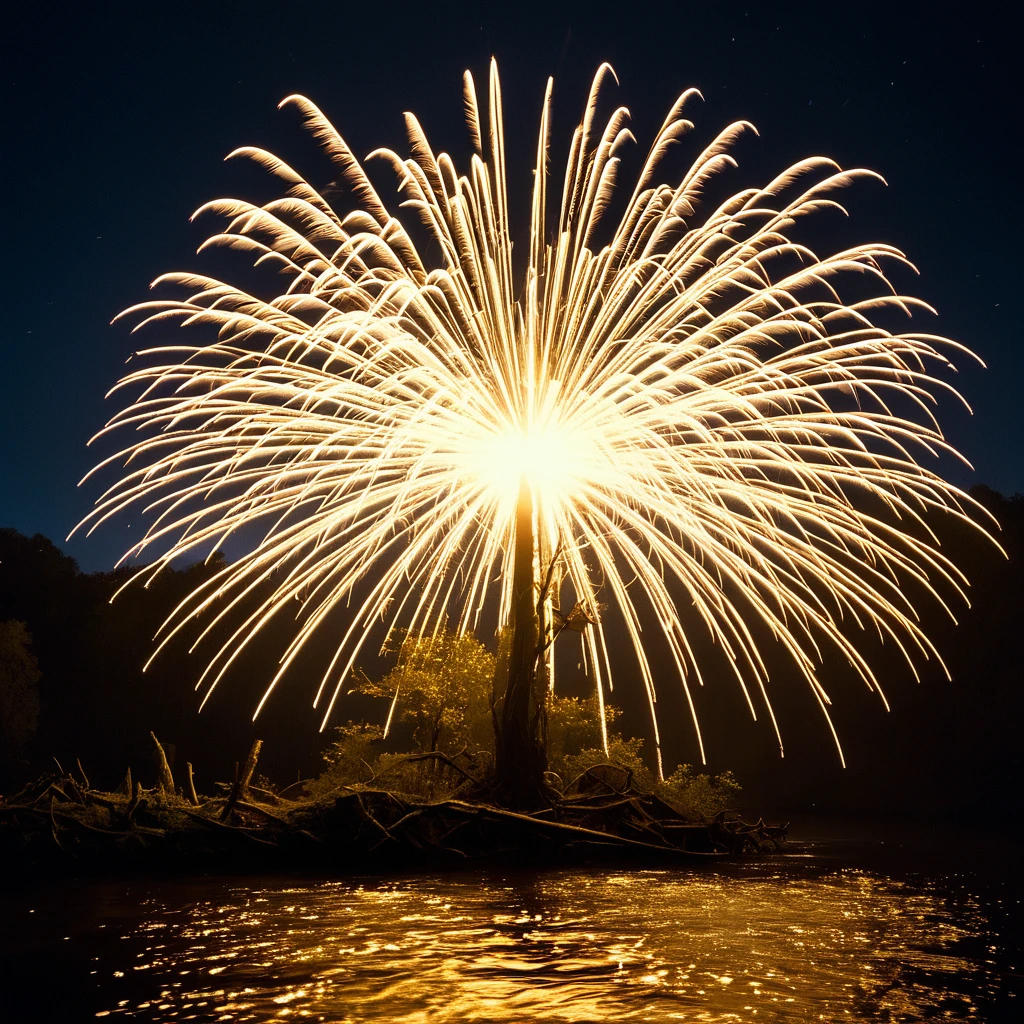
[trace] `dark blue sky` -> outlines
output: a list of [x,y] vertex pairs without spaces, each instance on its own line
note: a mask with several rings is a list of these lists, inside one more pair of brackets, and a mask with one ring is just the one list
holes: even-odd
[[964,5],[924,21],[896,5],[786,6],[780,15],[759,4],[671,5],[479,5],[287,5],[26,5],[5,27],[3,67],[5,209],[0,436],[0,525],[49,535],[89,569],[110,567],[139,529],[118,523],[91,540],[62,541],[101,491],[97,485],[75,486],[95,460],[85,442],[114,409],[103,397],[136,345],[124,325],[108,326],[116,312],[145,296],[148,283],[162,271],[202,266],[193,254],[205,231],[187,222],[193,209],[218,194],[254,195],[254,178],[221,158],[237,145],[258,144],[300,161],[309,148],[295,119],[274,109],[283,95],[303,91],[322,106],[357,152],[405,145],[401,112],[415,110],[437,146],[462,152],[460,75],[469,66],[481,78],[492,53],[500,59],[506,104],[510,173],[527,175],[545,77],[555,74],[555,161],[564,158],[565,132],[577,119],[590,77],[601,59],[613,63],[643,144],[683,87],[699,86],[707,101],[696,116],[699,142],[736,117],[753,120],[762,137],[742,151],[737,190],[812,152],[880,171],[889,188],[863,187],[850,196],[854,239],[888,241],[905,250],[922,272],[913,289],[941,312],[929,328],[970,345],[990,366],[984,373],[965,366],[956,382],[976,410],[970,420],[949,404],[939,412],[950,437],[976,466],[976,473],[953,472],[959,484],[985,483],[1006,493],[1024,490],[1019,294],[1022,275],[1017,41],[985,4]]

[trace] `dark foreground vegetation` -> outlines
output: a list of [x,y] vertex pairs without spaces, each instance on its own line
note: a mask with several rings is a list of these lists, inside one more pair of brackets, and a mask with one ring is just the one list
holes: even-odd
[[377,775],[366,761],[367,781],[343,781],[354,746],[351,732],[335,745],[335,757],[321,777],[279,789],[255,774],[261,743],[254,743],[232,783],[219,785],[215,796],[197,794],[190,764],[182,784],[176,783],[159,740],[152,736],[157,784],[145,789],[129,769],[118,792],[95,791],[81,766],[46,774],[0,803],[0,856],[23,869],[116,872],[127,870],[223,871],[288,870],[370,871],[448,867],[497,862],[556,864],[610,860],[635,863],[683,863],[778,848],[787,828],[745,823],[725,806],[737,788],[731,778],[711,778],[680,769],[667,781],[641,790],[631,769],[611,762],[594,762],[560,791],[552,785],[547,805],[532,812],[513,812],[481,798],[488,784],[478,759],[464,753],[451,757],[439,751],[389,756]]

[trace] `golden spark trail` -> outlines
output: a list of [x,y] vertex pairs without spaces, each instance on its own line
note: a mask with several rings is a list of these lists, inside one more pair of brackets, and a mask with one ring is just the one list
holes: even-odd
[[678,609],[685,604],[727,656],[752,712],[768,695],[768,668],[756,637],[769,635],[805,678],[827,717],[828,697],[815,672],[829,647],[881,694],[880,682],[849,637],[851,623],[896,644],[909,664],[937,656],[905,591],[910,579],[941,602],[966,586],[926,524],[938,512],[969,520],[975,503],[918,461],[952,452],[931,413],[940,393],[956,394],[933,374],[966,348],[933,334],[882,326],[930,308],[893,290],[887,274],[908,260],[889,244],[866,244],[822,258],[794,237],[793,226],[824,208],[839,208],[836,193],[872,171],[846,170],[821,156],[799,162],[768,183],[713,202],[710,198],[747,123],[728,125],[675,185],[656,182],[662,159],[694,126],[684,115],[698,93],[684,92],[657,133],[628,201],[615,199],[621,152],[632,140],[625,107],[599,118],[606,64],[599,70],[572,141],[556,215],[547,190],[551,81],[540,119],[525,266],[513,265],[499,77],[492,61],[485,117],[471,75],[465,77],[465,108],[474,154],[461,174],[448,153],[435,154],[415,117],[406,115],[411,156],[380,150],[370,155],[398,175],[398,202],[391,205],[320,109],[301,96],[289,97],[355,197],[358,208],[343,214],[296,171],[266,150],[236,150],[282,180],[284,195],[262,206],[221,198],[198,210],[225,222],[202,246],[231,249],[282,274],[288,285],[270,300],[195,272],[166,273],[155,283],[184,297],[146,301],[126,311],[139,328],[186,326],[188,340],[150,348],[117,387],[137,395],[100,434],[131,428],[138,438],[108,461],[125,467],[86,521],[91,529],[128,508],[144,509],[149,529],[125,556],[158,555],[138,576],[149,579],[174,560],[260,529],[249,550],[194,591],[170,616],[159,638],[161,647],[201,613],[206,637],[219,623],[232,625],[199,682],[210,690],[271,617],[300,608],[295,633],[259,707],[333,609],[357,601],[315,701],[327,720],[374,621],[430,631],[450,615],[459,629],[476,628],[495,580],[500,580],[500,617],[509,617],[517,494],[524,475],[533,499],[538,564],[558,553],[551,592],[596,610],[599,596],[618,611],[582,635],[587,668],[602,699],[610,678],[608,629],[628,635],[656,724],[656,686],[640,624],[660,630],[700,737],[691,691],[701,671]]

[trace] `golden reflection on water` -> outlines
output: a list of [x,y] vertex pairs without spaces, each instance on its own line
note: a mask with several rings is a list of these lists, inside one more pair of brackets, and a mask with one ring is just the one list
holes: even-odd
[[375,883],[330,882],[283,887],[208,881],[187,900],[152,894],[141,908],[141,920],[121,925],[118,939],[96,947],[93,966],[104,1006],[95,1016],[154,1021],[462,1022],[757,1021],[977,1020],[977,999],[995,993],[999,972],[959,949],[964,939],[979,939],[987,921],[969,894],[952,906],[949,893],[846,870],[817,877],[791,877],[764,868],[743,874],[571,871],[514,875],[457,875]]

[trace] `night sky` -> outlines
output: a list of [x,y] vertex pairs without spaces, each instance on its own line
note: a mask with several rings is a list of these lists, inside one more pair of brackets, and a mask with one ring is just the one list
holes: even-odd
[[22,5],[3,33],[5,255],[0,470],[0,525],[50,536],[87,570],[109,568],[139,530],[122,523],[89,540],[62,541],[101,490],[75,485],[95,460],[85,443],[115,409],[103,397],[138,344],[112,316],[146,295],[149,281],[165,270],[209,267],[193,253],[214,222],[189,225],[191,211],[216,195],[270,198],[258,176],[221,158],[238,145],[259,144],[304,167],[311,149],[294,113],[275,110],[286,94],[302,91],[323,108],[358,154],[384,144],[405,153],[402,111],[415,111],[436,147],[465,155],[460,74],[468,66],[481,82],[492,54],[500,61],[506,105],[506,131],[514,200],[525,191],[545,78],[555,75],[554,167],[561,165],[593,71],[603,59],[613,64],[643,147],[679,91],[696,85],[705,95],[690,156],[733,118],[753,120],[761,138],[741,149],[734,190],[762,181],[800,157],[820,153],[882,172],[890,187],[859,186],[846,196],[854,219],[847,240],[883,240],[901,247],[922,271],[914,290],[940,310],[928,328],[966,343],[987,362],[987,372],[963,363],[957,383],[976,411],[970,420],[948,402],[940,411],[942,424],[977,470],[952,474],[963,487],[982,482],[1007,494],[1023,490],[1019,293],[1022,280],[1018,60],[1014,35],[986,4],[968,4],[922,20],[887,5],[798,6],[676,3],[664,7],[632,3],[613,8],[503,5],[422,5],[416,15],[395,4],[237,5]]

